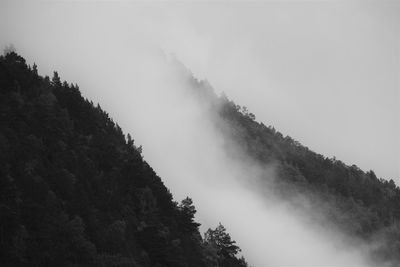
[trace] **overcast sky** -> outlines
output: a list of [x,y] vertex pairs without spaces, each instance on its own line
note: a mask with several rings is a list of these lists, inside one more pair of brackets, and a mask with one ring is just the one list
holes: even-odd
[[135,68],[140,68],[142,51],[157,50],[175,54],[197,77],[208,79],[218,93],[223,91],[238,104],[245,105],[257,116],[257,120],[273,126],[285,135],[289,135],[315,151],[329,157],[334,156],[348,164],[355,164],[364,170],[374,169],[378,176],[400,182],[400,95],[400,1],[289,1],[196,3],[189,5],[183,1],[172,3],[139,3],[98,1],[46,1],[36,2],[0,1],[0,45],[14,44],[18,52],[24,56],[30,64],[37,62],[41,74],[51,74],[54,69],[58,70],[62,78],[79,84],[84,95],[100,103],[127,130],[131,130],[128,117],[118,117],[117,101],[128,96],[115,93],[117,87],[124,87],[124,74],[135,79]]

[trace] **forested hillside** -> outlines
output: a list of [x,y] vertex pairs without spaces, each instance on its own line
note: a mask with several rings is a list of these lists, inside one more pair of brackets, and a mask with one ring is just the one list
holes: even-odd
[[[371,244],[377,244],[370,258],[379,262],[385,262],[392,266],[399,266],[400,262],[400,188],[396,186],[393,180],[378,178],[372,170],[365,172],[355,165],[348,165],[335,158],[328,158],[312,151],[289,136],[285,136],[273,127],[265,125],[256,121],[256,117],[245,107],[238,105],[232,101],[223,93],[218,97],[206,81],[199,81],[192,78],[192,83],[196,84],[197,92],[202,102],[210,106],[216,118],[216,128],[226,137],[239,147],[240,154],[234,149],[230,155],[245,154],[258,166],[272,166],[276,171],[276,176],[273,182],[275,193],[285,200],[294,202],[297,206],[302,204],[297,197],[306,195],[310,201],[306,204],[312,206],[307,208],[325,216],[310,218],[318,224],[336,227],[350,236],[355,236]],[[266,186],[271,186],[269,172],[257,182],[259,189],[264,181]],[[228,152],[232,149],[227,147]]]
[[[100,107],[82,97],[78,86],[62,82],[56,71],[52,78],[39,76],[36,65],[28,66],[22,57],[11,51],[0,58],[0,266],[197,266],[240,267],[248,265],[243,258],[238,258],[239,249],[221,224],[201,236],[198,223],[194,219],[196,210],[190,198],[175,203],[171,194],[151,167],[144,160],[141,154],[142,148],[135,145],[131,136],[123,133],[121,129]],[[259,166],[273,166],[276,176],[273,184],[277,195],[298,205],[297,196],[306,196],[312,200],[309,208],[325,215],[311,219],[333,225],[348,234],[377,245],[371,257],[380,262],[384,261],[395,266],[400,265],[400,190],[393,181],[376,177],[373,170],[366,172],[354,165],[348,165],[334,158],[328,158],[312,151],[289,136],[285,136],[272,127],[256,121],[255,115],[227,98],[224,94],[218,97],[207,82],[197,80],[189,75],[189,87],[193,87],[216,119],[215,126],[225,138],[234,142],[235,146]],[[266,187],[271,185],[267,174],[256,183],[261,189],[264,178]]]
[[36,65],[28,66],[23,58],[14,52],[10,52],[0,58],[0,266],[169,266],[173,267],[186,266],[248,266],[243,258],[237,259],[240,250],[222,225],[209,229],[203,239],[199,232],[199,224],[194,221],[195,207],[189,197],[178,203],[174,202],[171,194],[154,171],[144,160],[141,154],[142,147],[137,147],[129,133],[126,137],[121,129],[100,107],[82,97],[78,86],[62,82],[55,71],[53,78],[39,76]]

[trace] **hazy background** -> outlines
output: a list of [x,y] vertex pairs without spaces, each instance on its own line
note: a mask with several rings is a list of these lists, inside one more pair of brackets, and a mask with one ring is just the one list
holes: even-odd
[[112,89],[123,85],[118,83],[123,67],[132,66],[130,74],[134,79],[134,69],[142,64],[137,56],[145,49],[158,49],[174,54],[200,78],[207,78],[217,91],[224,91],[239,104],[247,106],[256,115],[258,120],[274,126],[284,134],[288,134],[313,150],[326,156],[335,156],[348,164],[355,164],[364,170],[373,169],[378,176],[400,182],[400,128],[399,124],[400,104],[400,6],[399,1],[381,1],[277,1],[197,3],[174,2],[84,1],[0,1],[0,45],[14,44],[18,51],[31,63],[36,62],[41,73],[50,75],[54,69],[59,71],[62,78],[79,84],[85,96],[99,102],[128,130],[129,118],[118,117],[115,105],[122,96]]
[[37,63],[41,74],[52,75],[52,70],[57,70],[64,81],[78,83],[84,96],[100,104],[126,132],[130,132],[138,145],[143,144],[145,158],[163,179],[177,201],[189,194],[194,200],[203,229],[216,226],[220,220],[239,244],[250,263],[260,267],[317,266],[367,266],[364,253],[369,249],[351,243],[341,234],[333,231],[324,233],[307,225],[283,202],[261,198],[236,181],[243,175],[258,176],[257,166],[239,163],[228,159],[221,148],[225,141],[214,129],[207,114],[183,92],[186,84],[181,81],[184,75],[163,60],[173,54],[198,77],[208,79],[218,92],[224,91],[238,104],[247,106],[261,121],[296,139],[313,150],[326,156],[334,156],[348,164],[355,164],[364,170],[373,169],[377,175],[400,183],[399,99],[400,77],[400,2],[388,1],[292,1],[195,3],[171,2],[48,1],[44,2],[0,1],[0,46],[12,43],[30,64]]

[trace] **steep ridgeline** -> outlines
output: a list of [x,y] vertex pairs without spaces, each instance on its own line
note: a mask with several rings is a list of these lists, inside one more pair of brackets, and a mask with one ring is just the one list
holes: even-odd
[[61,82],[56,72],[52,80],[38,76],[36,65],[32,67],[27,66],[24,59],[12,51],[0,59],[0,266],[172,266],[216,266],[243,267],[247,265],[243,258],[237,259],[238,248],[222,225],[207,232],[203,239],[199,233],[199,224],[194,221],[195,208],[190,198],[186,198],[179,204],[173,201],[172,196],[161,180],[141,156],[141,147],[136,147],[130,135],[125,137],[118,125],[111,120],[106,112],[82,97],[77,86]]
[[[338,228],[351,236],[355,236],[369,243],[373,243],[377,246],[373,251],[371,257],[378,262],[384,262],[392,266],[400,266],[400,188],[396,186],[393,180],[378,179],[372,170],[367,172],[363,171],[355,165],[349,166],[334,158],[328,158],[314,152],[288,136],[284,136],[274,128],[255,121],[255,115],[249,112],[246,107],[242,107],[229,100],[224,93],[218,97],[207,81],[199,81],[191,76],[192,87],[197,88],[196,94],[214,114],[216,127],[227,138],[233,141],[241,153],[234,149],[232,155],[245,154],[259,166],[271,166],[276,172],[276,177],[273,184],[275,192],[286,200],[296,202],[298,196],[307,196],[310,200],[308,209],[321,212],[325,216],[312,218],[313,221],[322,220],[325,225]],[[263,183],[270,175],[266,174],[258,183]],[[266,182],[265,186],[272,185]],[[228,144],[227,151],[230,149]]]

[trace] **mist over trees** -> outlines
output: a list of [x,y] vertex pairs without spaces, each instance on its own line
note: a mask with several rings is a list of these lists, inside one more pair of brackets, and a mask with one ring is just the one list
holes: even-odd
[[82,97],[78,86],[61,80],[56,71],[52,78],[39,76],[36,65],[28,66],[23,58],[13,51],[7,51],[6,55],[0,57],[0,234],[0,266],[174,266],[248,266],[244,259],[238,256],[239,249],[221,224],[214,230],[209,230],[204,239],[199,232],[199,225],[194,218],[196,210],[190,197],[176,203],[160,178],[142,157],[141,146],[136,146],[131,135],[124,135],[121,129],[101,107]]
[[[130,134],[125,135],[120,128],[101,107],[82,97],[78,86],[61,80],[56,71],[52,78],[39,76],[36,65],[28,66],[22,57],[10,50],[0,59],[0,173],[0,266],[199,266],[240,267],[249,266],[240,254],[240,248],[222,224],[207,230],[203,237],[199,231],[200,224],[195,220],[196,209],[190,196],[176,203],[160,178],[143,158],[141,146],[137,146]],[[254,113],[230,100],[223,93],[219,98],[207,82],[191,79],[197,94],[218,119],[215,125],[225,137],[233,141],[238,148],[260,166],[273,166],[277,174],[273,184],[277,195],[290,202],[296,203],[300,195],[309,196],[311,208],[327,215],[323,219],[348,234],[366,242],[379,244],[372,252],[371,259],[397,266],[400,262],[400,189],[393,181],[378,178],[372,170],[366,172],[354,165],[349,166],[335,158],[328,158],[312,151],[289,136],[285,136],[273,127],[257,122]],[[266,174],[256,183],[259,187],[270,185]]]
[[[272,183],[269,173],[262,174],[260,180],[255,182],[259,188],[273,186],[276,195],[298,207],[310,210],[311,220],[320,225],[328,225],[336,228],[347,235],[357,237],[366,244],[373,244],[374,248],[371,252],[370,259],[378,265],[384,263],[390,266],[398,266],[400,262],[399,230],[400,220],[400,189],[392,179],[388,180],[382,178],[378,178],[372,170],[365,172],[355,165],[350,166],[335,158],[328,158],[311,150],[289,136],[285,136],[273,127],[256,121],[255,115],[249,111],[247,107],[238,105],[227,97],[224,92],[219,97],[211,90],[201,90],[203,81],[197,81],[199,90],[195,92],[216,117],[215,127],[239,149],[232,152],[228,144],[226,150],[233,155],[246,155],[258,166],[272,166],[276,174]],[[305,195],[307,198],[309,207],[301,207]],[[325,216],[319,217],[319,213]]]

